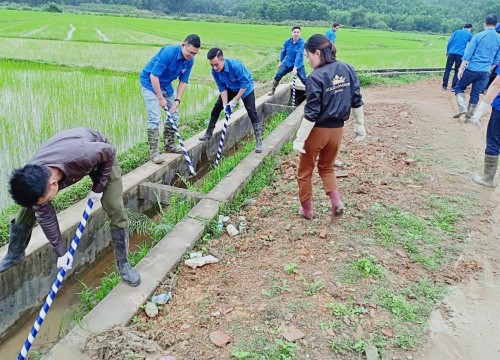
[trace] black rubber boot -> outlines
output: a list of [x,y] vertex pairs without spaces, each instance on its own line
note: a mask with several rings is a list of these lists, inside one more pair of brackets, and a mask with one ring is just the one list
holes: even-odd
[[127,257],[128,251],[128,233],[127,229],[117,228],[111,228],[111,235],[114,245],[115,257],[117,261],[119,271],[122,279],[130,285],[134,287],[140,285],[141,279],[139,273],[132,267],[128,261]]
[[213,119],[211,118],[209,122],[208,128],[203,136],[199,138],[200,141],[204,141],[208,140],[213,136],[213,132],[217,121],[217,119]]
[[254,129],[254,133],[256,141],[255,150],[256,153],[261,153],[263,149],[262,146],[262,123],[258,122],[260,123],[252,123],[252,125]]
[[273,83],[272,88],[268,93],[267,95],[272,96],[270,95],[274,95],[276,89],[279,83],[279,81],[278,80],[274,80]]
[[10,224],[10,229],[8,250],[7,254],[4,259],[0,260],[0,273],[5,271],[14,265],[24,260],[25,256],[25,250],[27,247],[31,238],[32,229],[33,227],[29,225],[19,224],[15,224],[13,220]]
[[498,163],[499,156],[487,155],[486,153],[484,163],[484,175],[474,175],[473,180],[477,183],[484,186],[489,187],[495,187],[494,183],[494,179],[497,171]]
[[174,141],[175,134],[173,130],[166,124],[165,123],[164,130],[164,152],[177,153],[183,153],[182,148],[179,146],[175,144],[175,139]]
[[158,128],[156,129],[148,129],[148,141],[150,148],[150,159],[153,163],[158,164],[165,162],[165,160],[159,153],[159,130]]

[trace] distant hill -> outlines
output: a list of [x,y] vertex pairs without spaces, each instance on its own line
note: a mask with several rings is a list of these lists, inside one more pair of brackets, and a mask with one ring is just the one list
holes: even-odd
[[[188,14],[193,13],[225,16],[248,21],[270,22],[297,21],[322,21],[326,23],[338,22],[346,26],[380,29],[385,29],[442,33],[449,33],[467,23],[473,23],[475,32],[482,30],[482,24],[486,15],[492,13],[500,17],[500,0],[340,0],[177,0],[55,0],[58,4],[78,6],[84,4],[96,4],[133,7],[142,10],[160,11],[169,14]],[[41,0],[15,0],[11,2],[33,6],[42,6],[49,2]]]

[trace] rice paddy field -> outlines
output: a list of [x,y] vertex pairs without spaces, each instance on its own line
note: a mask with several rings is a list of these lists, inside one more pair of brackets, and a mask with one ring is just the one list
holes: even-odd
[[[145,141],[147,119],[138,76],[143,67],[163,45],[181,43],[187,34],[196,33],[202,38],[202,49],[197,57],[181,107],[180,127],[189,125],[192,118],[206,113],[218,94],[206,58],[207,50],[215,46],[222,48],[226,56],[241,59],[253,74],[257,82],[268,82],[272,80],[281,45],[291,32],[288,26],[198,22],[167,19],[153,19],[62,13],[49,13],[29,11],[0,10],[0,142],[2,160],[0,170],[0,210],[12,203],[7,190],[9,175],[14,168],[24,165],[44,141],[60,130],[80,126],[92,127],[108,136],[120,152],[137,143]],[[444,66],[447,36],[340,28],[337,37],[338,59],[350,63],[357,69],[430,67]],[[325,33],[325,28],[304,27],[301,34],[304,39],[315,33]]]

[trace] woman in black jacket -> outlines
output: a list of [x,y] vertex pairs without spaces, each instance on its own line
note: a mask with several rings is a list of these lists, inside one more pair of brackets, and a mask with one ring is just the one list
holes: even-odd
[[332,204],[331,216],[332,220],[343,213],[344,205],[340,197],[338,184],[334,171],[334,162],[338,154],[342,137],[344,122],[349,118],[352,108],[355,119],[355,129],[356,141],[363,140],[365,135],[362,97],[360,91],[360,83],[353,68],[349,65],[336,60],[336,48],[324,35],[316,34],[309,38],[305,45],[305,51],[309,63],[314,70],[307,79],[306,88],[306,104],[304,110],[304,115],[295,140],[292,147],[300,153],[298,172],[299,197],[301,204],[299,214],[307,219],[312,219],[314,215],[312,204],[312,175],[316,162],[326,195],[330,197]]

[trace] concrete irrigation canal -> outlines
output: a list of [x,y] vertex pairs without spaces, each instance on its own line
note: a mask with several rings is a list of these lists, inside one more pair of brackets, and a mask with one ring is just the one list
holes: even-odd
[[[183,258],[184,254],[201,238],[209,222],[217,217],[220,206],[232,200],[260,167],[266,157],[279,151],[286,141],[291,140],[300,123],[304,105],[295,108],[288,106],[291,94],[290,85],[281,85],[272,97],[264,96],[256,100],[257,109],[264,122],[277,113],[286,112],[288,116],[263,142],[263,152],[259,154],[252,151],[224,178],[207,194],[193,192],[177,186],[179,177],[187,177],[189,173],[183,155],[165,154],[167,162],[159,166],[150,162],[123,176],[125,206],[133,211],[143,213],[150,211],[159,203],[167,205],[172,195],[193,199],[196,204],[175,226],[165,237],[160,240],[135,267],[143,277],[140,286],[133,288],[120,283],[60,341],[42,359],[89,359],[89,355],[82,352],[81,347],[89,334],[101,331],[116,325],[127,325],[159,285]],[[55,255],[38,226],[34,231],[23,262],[0,274],[0,352],[4,359],[16,358],[43,302],[56,276]],[[77,251],[73,267],[62,286],[62,292],[54,302],[52,313],[62,314],[73,300],[80,281],[92,287],[113,260],[108,231],[104,226],[106,216],[99,202],[94,208]],[[222,124],[219,120],[212,139],[204,142],[198,140],[200,133],[184,142],[195,167],[201,176],[208,171],[216,156]],[[234,151],[241,140],[247,138],[253,131],[245,110],[241,109],[233,114],[227,130],[224,147],[225,155]],[[58,214],[59,224],[64,238],[69,242],[73,237],[85,205],[85,199]],[[45,325],[53,333],[60,326],[61,314],[59,320]],[[299,88],[297,92],[298,104],[304,99],[304,90]],[[0,248],[0,259],[7,253],[7,246]]]

